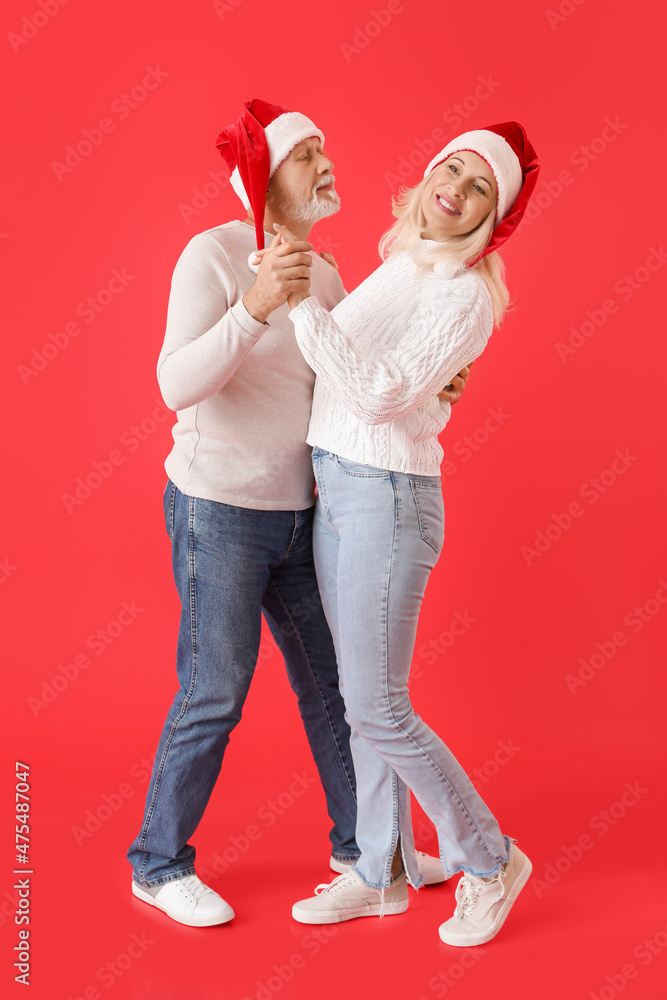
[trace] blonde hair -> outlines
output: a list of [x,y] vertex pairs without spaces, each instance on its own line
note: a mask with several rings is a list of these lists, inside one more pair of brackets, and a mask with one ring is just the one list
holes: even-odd
[[[392,214],[398,219],[384,234],[379,243],[380,255],[384,261],[390,254],[401,251],[411,252],[418,247],[420,238],[427,225],[421,206],[421,195],[431,175],[427,175],[419,184],[410,188],[402,188],[398,196],[392,199]],[[471,233],[452,237],[437,247],[426,249],[414,257],[419,272],[432,271],[435,263],[445,260],[453,260],[465,265],[476,258],[488,244],[492,234],[495,211],[493,210]],[[482,258],[473,268],[483,279],[492,299],[494,325],[499,326],[510,303],[510,296],[504,280],[505,266],[498,253],[494,251]]]

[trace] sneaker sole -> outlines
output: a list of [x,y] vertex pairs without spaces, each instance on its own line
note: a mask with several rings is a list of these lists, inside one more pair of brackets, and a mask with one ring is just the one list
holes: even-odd
[[486,943],[495,937],[502,927],[516,898],[528,880],[532,871],[532,864],[526,856],[526,862],[520,874],[509,893],[498,914],[493,928],[482,934],[448,934],[447,930],[443,930],[444,924],[439,929],[439,937],[445,943],[451,946],[467,947]]
[[299,910],[297,904],[293,905],[292,914],[293,918],[299,922],[309,924],[322,924],[337,923],[368,916],[380,916],[382,909],[382,915],[395,915],[403,913],[408,909],[409,901],[406,900],[385,904],[383,910],[380,904],[356,908],[351,908],[341,911],[321,911]]
[[187,919],[176,915],[158,902],[155,898],[142,890],[134,880],[132,882],[132,892],[134,896],[149,905],[153,906],[162,912],[174,921],[184,925],[198,927],[217,926],[225,923],[233,919],[235,914],[232,908],[228,906],[228,914],[219,919],[193,918]]
[[[340,874],[347,872],[351,869],[352,865],[338,860],[332,856],[330,859],[330,869]],[[443,873],[443,878],[424,880],[423,886],[440,885],[451,879],[454,876]]]

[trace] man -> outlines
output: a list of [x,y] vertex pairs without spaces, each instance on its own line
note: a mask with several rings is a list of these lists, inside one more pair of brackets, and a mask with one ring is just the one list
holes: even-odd
[[[164,465],[169,477],[164,496],[164,513],[171,542],[174,575],[182,606],[177,652],[179,688],[164,725],[149,787],[141,831],[129,849],[134,895],[181,923],[202,927],[226,922],[235,915],[230,905],[195,876],[195,848],[188,844],[209,801],[232,729],[239,721],[258,655],[262,612],[283,655],[333,822],[331,867],[344,872],[357,860],[355,780],[333,646],[317,589],[311,546],[314,482],[306,436],[315,378],[298,349],[286,304],[289,293],[307,284],[329,310],[346,295],[331,257],[309,254],[308,236],[314,222],[339,210],[332,163],[323,152],[324,135],[307,117],[255,99],[219,137],[218,147],[232,170],[231,183],[248,210],[247,219],[224,224],[194,237],[180,256],[172,281],[165,338],[158,362],[158,379],[165,404],[178,412],[173,448]],[[277,225],[285,225],[301,240],[293,248],[273,240],[274,251],[257,266],[250,263]],[[437,859],[421,858],[426,882],[442,881],[445,875]],[[466,370],[443,398],[454,402],[465,384]]]

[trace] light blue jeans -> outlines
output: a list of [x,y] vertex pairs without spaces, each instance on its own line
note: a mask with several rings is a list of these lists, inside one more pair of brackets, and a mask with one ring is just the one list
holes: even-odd
[[422,597],[444,541],[444,507],[440,478],[402,474],[351,462],[320,448],[312,450],[318,494],[313,531],[313,546],[318,583],[329,626],[333,635],[357,781],[357,816],[356,839],[362,855],[354,868],[366,883],[382,889],[390,883],[392,861],[399,836],[408,880],[417,889],[421,883],[410,820],[410,788],[437,829],[442,863],[448,874],[463,871],[480,876],[492,876],[509,857],[510,843],[451,751],[413,710],[407,685]]

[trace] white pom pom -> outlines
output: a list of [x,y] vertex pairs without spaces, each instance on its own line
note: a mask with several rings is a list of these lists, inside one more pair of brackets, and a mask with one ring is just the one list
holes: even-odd
[[436,277],[446,280],[450,280],[458,275],[462,269],[461,265],[459,262],[452,260],[442,260],[435,263],[433,268],[433,272]]
[[254,251],[248,256],[248,265],[255,274],[258,273],[259,267],[259,262],[255,264],[254,261],[258,252]]

